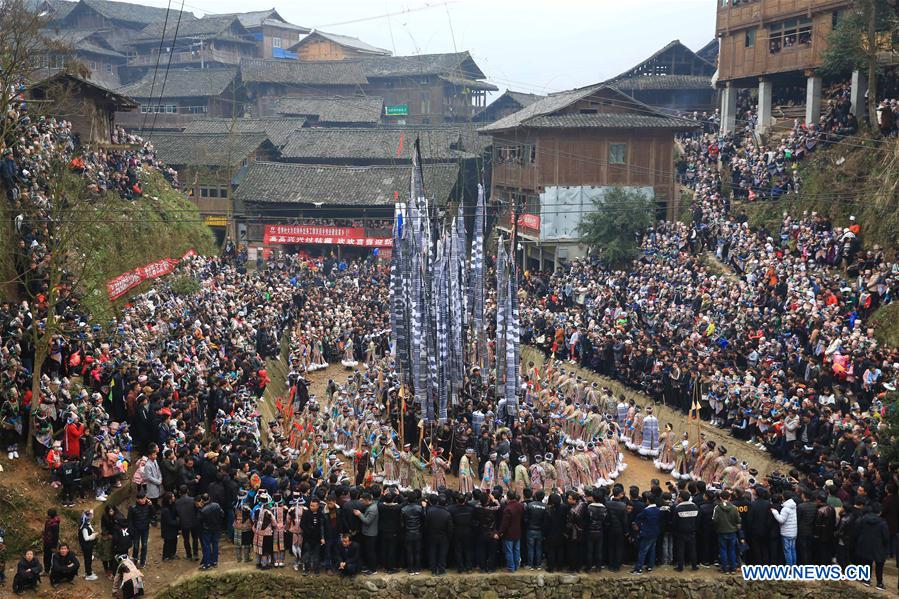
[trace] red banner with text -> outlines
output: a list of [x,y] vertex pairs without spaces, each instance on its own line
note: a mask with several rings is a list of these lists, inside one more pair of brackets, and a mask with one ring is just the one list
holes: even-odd
[[110,280],[106,284],[108,296],[112,300],[118,299],[135,287],[147,280],[155,279],[169,274],[173,272],[178,262],[197,255],[196,251],[191,247],[180,259],[164,258],[134,269]]
[[359,227],[338,227],[295,225],[266,225],[264,233],[264,244],[313,244],[342,245],[373,248],[392,247],[392,238],[367,237],[365,228]]

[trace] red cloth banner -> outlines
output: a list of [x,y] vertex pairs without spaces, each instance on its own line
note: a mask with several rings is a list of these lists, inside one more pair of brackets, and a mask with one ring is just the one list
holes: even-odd
[[139,272],[139,268],[135,270],[127,272],[107,282],[107,292],[112,301],[124,295],[133,288],[138,285],[144,280]]
[[540,216],[531,214],[523,214],[519,216],[518,223],[519,226],[537,231],[541,230],[540,229]]
[[[111,301],[117,299],[144,281],[161,277],[172,273],[179,260],[168,258],[164,258],[127,272],[106,282],[107,292]],[[180,260],[197,255],[196,251],[192,247],[184,254]]]
[[293,225],[266,225],[264,233],[264,244],[312,244],[343,245],[374,248],[391,247],[393,242],[392,238],[383,238],[367,237],[364,228],[358,227],[332,227]]

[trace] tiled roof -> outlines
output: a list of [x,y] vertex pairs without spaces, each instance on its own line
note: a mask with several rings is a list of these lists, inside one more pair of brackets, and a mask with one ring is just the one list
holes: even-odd
[[488,82],[484,81],[476,80],[465,77],[453,75],[439,75],[440,79],[456,86],[464,87],[475,90],[498,91],[498,87]]
[[518,111],[480,129],[483,132],[488,132],[521,126],[524,122],[535,117],[553,113],[566,107],[581,99],[586,97],[599,90],[602,86],[597,85],[589,87],[551,94],[534,102]]
[[454,161],[461,157],[461,130],[456,127],[391,127],[358,129],[346,128],[306,128],[293,133],[282,150],[282,159],[321,160],[345,159],[397,161],[405,163],[410,159],[416,136],[420,139],[421,153],[423,160],[435,160]]
[[308,33],[311,29],[286,22],[277,12],[274,8],[266,10],[252,11],[239,13],[211,14],[203,18],[226,17],[235,17],[240,20],[241,24],[245,27],[249,29],[261,27],[264,24],[276,25],[281,27],[298,30],[304,33]]
[[165,98],[179,98],[217,96],[221,95],[235,79],[237,72],[233,67],[222,69],[170,69],[166,78],[165,89],[161,90],[162,78],[157,76],[153,86],[153,72],[148,72],[142,79],[122,87],[116,91],[140,99],[149,99],[151,94],[156,98],[163,90]]
[[267,141],[267,136],[263,133],[205,134],[156,132],[149,138],[160,160],[171,165],[208,166],[213,167],[236,166]]
[[241,75],[244,82],[276,83],[290,85],[359,85],[367,83],[367,79],[363,73],[361,63],[353,61],[326,61],[312,62],[308,61],[249,58],[243,58],[240,63]]
[[285,144],[292,133],[302,128],[306,120],[302,118],[268,117],[260,117],[258,118],[240,118],[236,119],[222,118],[208,118],[192,120],[184,129],[184,133],[207,134],[218,134],[234,132],[245,133],[264,133],[273,144],[279,148]]
[[520,92],[509,90],[504,93],[524,108],[545,97],[543,95]]
[[281,97],[276,99],[274,106],[274,111],[279,114],[317,117],[319,123],[379,123],[383,105],[383,99],[379,97],[360,96],[358,97]]
[[[167,8],[107,0],[80,0],[80,3],[90,8],[108,19],[147,25],[151,23],[164,21],[167,15]],[[183,26],[186,21],[196,19],[193,14],[185,11],[181,14]],[[168,12],[168,19],[177,19],[179,11],[173,9]]]
[[[410,168],[408,164],[400,166],[374,166],[360,167],[304,165],[256,161],[250,166],[235,194],[235,198],[246,203],[267,203],[317,204],[351,206],[388,206],[394,204],[396,197],[407,200],[410,187]],[[423,166],[426,195],[443,205],[450,196],[458,178],[458,166],[454,164],[438,164]]]
[[441,75],[454,74],[458,76],[466,76],[473,79],[482,79],[486,77],[476,64],[469,53],[468,51],[455,53],[427,54],[412,56],[374,56],[361,58],[365,74],[369,77],[409,77],[423,75]]
[[524,126],[535,128],[655,128],[688,129],[695,128],[699,125],[694,121],[680,118],[628,113],[598,113],[596,114],[568,114],[539,116],[527,121]]
[[289,50],[294,50],[302,45],[308,40],[316,36],[320,37],[339,45],[350,48],[362,53],[378,55],[391,55],[391,51],[376,47],[354,37],[335,34],[317,30],[313,30],[310,34],[292,46]]
[[235,37],[230,31],[236,22],[238,35],[249,35],[249,33],[236,17],[230,16],[222,17],[205,17],[201,19],[195,19],[178,24],[170,19],[168,23],[162,22],[155,22],[150,24],[141,31],[141,39],[152,39],[159,43],[165,25],[165,37],[171,39],[174,35],[177,27],[178,38],[207,38],[226,35],[230,37]]
[[681,89],[712,89],[711,76],[681,75],[658,75],[656,76],[639,76],[622,79],[615,81],[612,85],[617,88],[624,91],[658,90]]

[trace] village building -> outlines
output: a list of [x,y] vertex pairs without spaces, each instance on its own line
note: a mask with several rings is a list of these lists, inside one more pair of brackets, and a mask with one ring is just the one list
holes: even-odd
[[256,43],[256,58],[296,59],[296,55],[288,50],[295,42],[310,32],[309,28],[293,24],[286,20],[273,8],[268,10],[254,11],[204,16],[203,18],[215,18],[236,17],[248,32]]
[[293,133],[303,128],[306,122],[304,118],[262,117],[260,118],[198,118],[187,123],[183,130],[184,133],[201,134],[259,133],[265,134],[270,142],[280,151]]
[[476,113],[472,120],[476,122],[485,123],[490,123],[510,115],[524,108],[545,97],[542,95],[506,90],[503,94],[498,97],[481,111]]
[[715,110],[716,92],[711,81],[715,71],[715,65],[700,57],[678,40],[673,40],[650,57],[624,72],[605,82],[639,101],[667,112],[706,112]]
[[674,177],[674,138],[676,133],[696,128],[697,122],[674,117],[635,100],[611,85],[598,85],[552,94],[511,115],[479,129],[480,134],[492,136],[492,169],[491,198],[497,205],[499,228],[510,231],[514,212],[519,212],[518,229],[527,263],[541,269],[583,255],[584,249],[579,243],[578,225],[582,216],[613,187],[623,187],[638,191],[655,199],[658,218],[673,219],[679,208],[679,198]]
[[[398,198],[407,198],[409,191],[409,164],[372,166],[308,165],[257,161],[251,165],[234,194],[236,210],[242,222],[238,224],[238,241],[249,245],[251,257],[257,252],[275,249],[292,253],[301,252],[316,256],[333,253],[338,256],[362,256],[377,253],[382,258],[389,256],[392,240],[391,221]],[[422,166],[427,197],[443,208],[456,199],[459,167],[455,164],[429,164]]]
[[218,68],[238,65],[242,57],[254,57],[257,51],[256,44],[249,32],[235,16],[225,16],[190,20],[184,23],[160,22],[153,23],[144,28],[138,37],[131,42],[132,54],[126,65],[120,69],[122,78],[129,81],[139,78],[160,64],[169,69],[190,67],[195,69]]
[[122,125],[129,129],[181,129],[195,117],[233,117],[243,114],[243,95],[238,84],[238,72],[236,68],[205,69],[182,68],[168,70],[164,87],[161,80],[154,81],[153,72],[148,73],[137,81],[119,88],[119,92],[132,97],[140,103],[140,111],[122,120]]
[[72,123],[72,128],[84,144],[99,145],[110,144],[115,130],[117,115],[138,109],[138,103],[133,99],[68,72],[60,72],[46,79],[33,84],[27,90],[29,100],[40,106],[34,114],[66,115],[66,119]]
[[191,133],[168,132],[154,134],[151,139],[158,158],[176,170],[183,189],[197,205],[205,223],[211,227],[220,243],[233,224],[232,190],[246,174],[249,167],[258,160],[272,160],[278,156],[278,150],[264,133]]
[[370,56],[360,59],[364,74],[368,82],[364,89],[366,94],[383,97],[385,106],[385,122],[396,124],[433,124],[470,121],[475,114],[486,107],[487,91],[499,91],[496,86],[486,81],[486,77],[468,52],[426,54],[415,56]]
[[277,99],[286,96],[300,97],[305,96],[316,97],[337,95],[342,96],[353,96],[362,93],[363,87],[368,81],[359,62],[355,61],[320,61],[314,62],[287,60],[257,59],[243,59],[240,64],[240,71],[244,89],[249,101],[249,108],[255,116],[266,116],[275,114],[275,104]]
[[[820,115],[823,83],[819,70],[829,36],[843,13],[853,5],[852,0],[759,0],[747,1],[724,0],[717,5],[716,34],[720,43],[717,84],[721,89],[721,127],[723,132],[733,132],[738,125],[736,111],[738,90],[748,88],[757,90],[758,104],[757,130],[763,134],[772,124],[772,105],[776,88],[804,87],[805,123],[816,123]],[[859,117],[864,109],[864,95],[867,85],[864,74],[856,71],[852,78],[852,110]]]
[[382,97],[366,96],[304,97],[287,96],[275,98],[272,107],[273,112],[282,116],[301,117],[307,120],[308,126],[317,127],[353,127],[374,126],[380,123],[384,103]]
[[309,61],[344,60],[374,55],[382,55],[387,56],[392,55],[390,51],[373,46],[353,37],[314,30],[288,49],[300,60]]
[[126,54],[116,49],[103,33],[92,31],[75,31],[52,29],[46,29],[41,32],[48,46],[46,56],[42,57],[40,73],[48,76],[64,70],[86,69],[87,79],[101,86],[113,89],[122,86],[118,71],[126,62]]

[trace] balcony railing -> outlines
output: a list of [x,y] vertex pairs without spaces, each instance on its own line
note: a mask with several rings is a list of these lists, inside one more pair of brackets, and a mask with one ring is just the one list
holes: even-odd
[[[201,50],[174,52],[171,56],[171,61],[173,65],[178,64],[192,64],[204,62],[231,64],[239,64],[242,55],[238,52],[226,50],[204,48]],[[131,66],[154,66],[157,61],[157,56],[155,52],[150,54],[129,57],[127,65]],[[159,61],[168,63],[170,53],[163,53]]]

